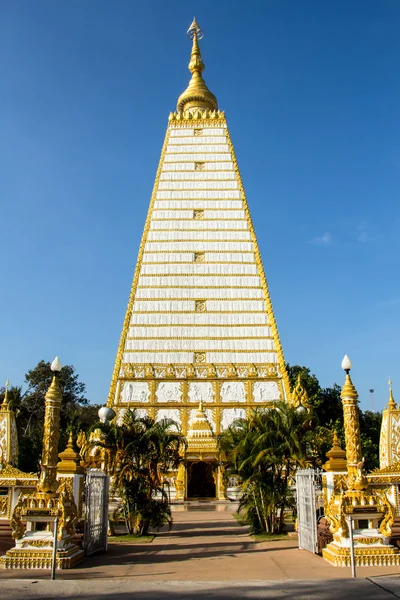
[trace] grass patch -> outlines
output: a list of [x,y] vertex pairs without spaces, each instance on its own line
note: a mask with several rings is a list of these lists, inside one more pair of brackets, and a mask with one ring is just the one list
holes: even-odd
[[258,534],[250,534],[253,539],[258,542],[263,542],[278,541],[288,539],[288,537],[287,533],[273,534],[264,533],[260,533]]
[[126,535],[109,536],[107,540],[111,543],[117,543],[136,544],[151,543],[154,539],[155,535],[147,535],[143,536],[126,534]]
[[[254,533],[250,531],[249,534],[255,542],[263,542],[276,541],[288,539],[288,534],[284,532],[279,534],[261,533]],[[245,517],[246,516],[236,512],[232,514],[240,526],[246,526],[251,526]]]

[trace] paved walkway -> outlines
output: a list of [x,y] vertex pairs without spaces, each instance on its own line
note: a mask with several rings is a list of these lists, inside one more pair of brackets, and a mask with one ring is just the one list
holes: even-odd
[[[384,580],[400,592],[400,570],[395,568],[359,568],[357,574],[361,579],[356,581],[342,581],[351,576],[350,569],[333,567],[320,557],[298,549],[296,539],[264,543],[256,543],[228,512],[189,511],[174,513],[174,525],[171,532],[161,532],[151,544],[135,545],[110,544],[108,554],[86,558],[76,569],[56,573],[60,582],[57,597],[104,598],[108,588],[111,598],[123,599],[133,597],[147,598],[200,597],[204,594],[210,597],[282,598],[290,595],[295,598],[333,598],[357,597],[356,590],[360,590],[360,598],[377,600],[390,597],[387,585],[378,588],[379,578],[372,583],[364,578],[386,575],[394,578]],[[21,592],[24,598],[35,597],[54,597],[55,583],[38,581],[49,577],[48,571],[0,570],[1,590],[8,590],[6,597],[13,597],[12,590]],[[45,596],[46,589],[53,590],[53,595]],[[35,584],[20,579],[28,579],[39,582]],[[76,591],[75,597],[70,595],[73,586]],[[350,596],[346,596],[344,586],[349,589]],[[132,596],[132,589],[141,594]],[[20,580],[11,583],[10,578]],[[273,595],[265,595],[268,589]],[[298,591],[294,595],[294,586]]]

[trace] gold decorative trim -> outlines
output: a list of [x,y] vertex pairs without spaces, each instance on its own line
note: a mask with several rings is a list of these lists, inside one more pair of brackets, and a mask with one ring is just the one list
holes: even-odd
[[226,134],[229,147],[230,147],[235,171],[237,175],[245,212],[248,222],[254,248],[256,262],[258,266],[267,309],[267,313],[275,343],[279,367],[283,382],[286,400],[290,403],[291,396],[290,391],[290,381],[286,369],[284,357],[272,304],[270,296],[264,268],[253,224],[249,209],[245,192],[235,152],[233,145],[228,128]]
[[158,187],[159,180],[169,138],[169,129],[167,129],[159,163],[157,170],[151,198],[148,212],[141,241],[132,285],[126,311],[119,343],[113,372],[111,382],[107,405],[112,406],[116,390],[118,375],[121,368],[125,342],[129,327],[133,305],[135,298],[136,290],[140,274],[141,265],[144,252],[145,245],[150,227],[152,211],[156,200],[156,194]]

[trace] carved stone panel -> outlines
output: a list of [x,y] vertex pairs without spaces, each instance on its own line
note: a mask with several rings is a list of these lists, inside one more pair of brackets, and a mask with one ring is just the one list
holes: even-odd
[[149,402],[150,390],[147,382],[124,382],[121,398],[121,402],[125,403],[136,402],[144,403]]
[[255,402],[269,402],[281,399],[278,385],[276,381],[260,381],[254,383],[253,392],[253,397]]
[[234,382],[230,381],[228,382],[224,382],[221,388],[221,402],[246,402],[246,395],[244,382]]
[[205,403],[210,403],[214,401],[214,396],[212,384],[209,382],[191,382],[189,385],[189,402],[191,402],[199,404],[201,400]]
[[181,386],[179,382],[160,382],[157,388],[156,395],[157,402],[161,403],[168,402],[180,402],[182,398],[182,393]]
[[222,410],[221,427],[221,431],[227,428],[237,419],[246,417],[246,413],[245,409],[241,408],[228,408]]

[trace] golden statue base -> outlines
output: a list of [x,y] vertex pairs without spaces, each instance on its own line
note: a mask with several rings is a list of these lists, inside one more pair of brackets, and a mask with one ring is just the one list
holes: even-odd
[[[360,538],[354,537],[354,551],[355,563],[357,567],[384,566],[400,566],[400,555],[398,549],[391,545],[384,545],[381,538],[369,537]],[[343,546],[339,543],[333,541],[322,550],[322,557],[334,566],[341,567],[351,567],[350,546]]]
[[58,518],[56,568],[66,569],[71,568],[83,558],[83,550],[73,543],[72,539],[77,521],[77,509],[74,501],[71,481],[64,479],[59,483],[57,492],[44,492],[39,490],[26,495],[21,493],[14,509],[10,523],[12,528],[16,546],[7,551],[5,555],[0,558],[0,568],[42,569],[51,568],[53,552],[56,518]]
[[[53,544],[32,535],[31,539],[28,538],[19,540],[21,544],[7,551],[0,559],[0,567],[6,569],[50,569],[52,566]],[[74,544],[65,540],[57,543],[60,547],[63,541],[66,547],[57,548],[56,559],[56,569],[68,569],[73,567],[83,559],[83,550]],[[44,547],[40,547],[41,543],[45,544]]]

